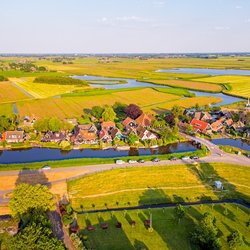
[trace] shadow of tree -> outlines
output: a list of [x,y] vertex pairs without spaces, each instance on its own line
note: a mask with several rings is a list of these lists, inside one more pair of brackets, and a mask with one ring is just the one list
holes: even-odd
[[45,185],[50,188],[51,186],[51,184],[45,174],[44,171],[40,170],[22,170],[20,171],[19,172],[18,177],[15,184],[18,185],[24,183],[26,183],[30,185],[35,185],[40,184]]
[[169,196],[166,195],[162,189],[148,188],[147,190],[143,192],[143,193],[140,197],[139,201],[139,205],[157,204],[166,203],[170,203],[172,202]]
[[135,238],[134,244],[134,248],[137,250],[148,250],[149,249],[145,244],[144,242],[143,244],[143,242],[136,239]]

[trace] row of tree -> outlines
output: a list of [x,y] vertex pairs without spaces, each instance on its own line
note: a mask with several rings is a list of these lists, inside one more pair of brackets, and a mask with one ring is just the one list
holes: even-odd
[[35,78],[34,83],[43,83],[50,84],[67,85],[87,85],[87,82],[83,80],[73,78],[69,77],[53,76],[42,76]]

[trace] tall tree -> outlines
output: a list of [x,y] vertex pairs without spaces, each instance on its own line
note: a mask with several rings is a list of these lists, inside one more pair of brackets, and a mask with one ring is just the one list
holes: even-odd
[[178,204],[177,206],[176,204],[175,211],[175,215],[178,220],[179,223],[180,221],[183,217],[184,217],[186,213],[185,209],[182,205]]
[[241,233],[237,230],[235,230],[227,237],[227,241],[229,245],[230,249],[235,249],[238,247],[236,246],[241,246],[243,242],[243,238]]
[[125,110],[127,116],[133,119],[135,119],[139,117],[143,112],[142,111],[138,106],[134,104],[130,104]]
[[213,216],[209,213],[204,213],[203,217],[199,223],[196,227],[195,231],[191,234],[191,238],[192,242],[196,244],[202,249],[207,249],[216,250],[221,249],[221,243],[218,236],[218,230],[216,226],[216,222],[214,216]]
[[42,210],[38,209],[32,209],[23,214],[22,219],[23,223],[21,228],[19,232],[12,238],[8,244],[9,249],[21,250],[25,249],[34,250],[41,250],[45,249],[56,250],[64,250],[65,248],[62,242],[55,238],[53,234],[52,227],[51,223],[47,217],[46,213]]
[[114,121],[116,118],[116,114],[111,106],[105,106],[105,108],[102,114],[102,117],[104,121]]
[[10,198],[9,206],[11,210],[13,215],[16,216],[20,217],[29,210],[32,209],[41,209],[45,211],[54,209],[54,201],[53,196],[50,192],[47,186],[39,184],[33,186],[26,183],[23,183],[18,185],[13,192],[11,199]]
[[102,116],[103,110],[104,112],[104,108],[100,106],[95,106],[93,107],[92,107],[91,111],[91,115],[98,119],[100,119]]

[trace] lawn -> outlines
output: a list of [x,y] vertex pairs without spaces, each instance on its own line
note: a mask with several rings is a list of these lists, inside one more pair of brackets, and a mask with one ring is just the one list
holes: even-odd
[[221,84],[229,85],[229,89],[223,92],[238,96],[242,97],[249,98],[250,94],[250,76],[216,76],[214,77],[204,78],[200,79],[196,79],[196,81],[200,81],[201,80],[207,82]]
[[13,109],[13,105],[10,103],[6,103],[8,104],[0,104],[0,116],[3,115],[7,116],[11,116],[14,112]]
[[[87,211],[95,208],[99,209],[108,207],[113,208],[119,206],[125,207],[145,204],[203,200],[227,198],[241,198],[249,201],[250,193],[249,179],[250,173],[250,168],[223,164],[202,164],[198,166],[190,165],[169,166],[161,167],[142,167],[123,169],[118,169],[95,174],[68,182],[68,189],[72,206],[79,211],[81,204]],[[225,187],[225,191],[217,191],[212,188],[214,180],[222,180]]]
[[[233,229],[238,229],[244,237],[244,241],[243,245],[236,249],[241,250],[245,250],[250,249],[250,239],[249,228],[247,228],[246,223],[249,219],[249,210],[243,207],[231,204],[205,205],[189,206],[185,208],[186,214],[184,218],[178,223],[174,216],[174,208],[157,209],[143,210],[111,212],[107,212],[91,214],[78,215],[78,222],[83,232],[88,237],[85,245],[97,250],[109,250],[118,249],[122,250],[137,249],[139,250],[144,249],[152,250],[159,249],[163,250],[166,249],[183,250],[196,249],[190,242],[189,237],[197,222],[205,212],[210,212],[216,217],[216,225],[221,233],[220,239],[222,244],[222,249],[229,249],[227,242],[227,237]],[[149,232],[144,225],[144,220],[149,219],[150,213],[152,214],[152,220],[153,232]],[[95,230],[91,232],[86,230],[86,226],[90,224],[94,226]],[[109,223],[109,228],[106,230],[101,229],[101,223]],[[117,229],[115,226],[118,220],[122,225],[122,229]],[[136,223],[134,227],[131,227],[130,223],[132,220]],[[225,215],[225,210],[228,213]]]
[[75,90],[82,90],[86,88],[87,87],[81,87],[73,85],[65,85],[51,84],[39,83],[35,83],[32,81],[36,78],[30,77],[26,77],[28,78],[10,78],[11,82],[12,81],[18,86],[26,91],[31,95],[36,98],[45,98],[53,96],[61,95],[62,94],[71,92]]
[[6,82],[8,81],[4,82],[0,82],[0,103],[13,102],[21,100],[29,99],[31,98],[16,87],[10,82]]

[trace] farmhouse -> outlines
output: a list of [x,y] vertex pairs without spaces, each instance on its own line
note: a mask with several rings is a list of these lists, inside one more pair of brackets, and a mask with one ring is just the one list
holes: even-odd
[[122,124],[124,127],[126,131],[135,131],[136,127],[136,122],[132,119],[129,117],[127,117],[122,123]]
[[143,140],[153,140],[157,139],[157,136],[143,127],[144,126],[139,126],[137,129],[137,133],[140,139]]
[[84,144],[82,143],[89,144],[93,144],[97,143],[97,131],[98,131],[95,125],[93,124],[87,124],[83,125],[79,125],[75,126],[74,130],[73,135],[71,138],[71,142],[72,142],[75,144]]
[[222,132],[224,128],[223,121],[225,120],[223,119],[223,118],[216,121],[211,124],[211,128],[213,132]]
[[6,131],[5,136],[5,138],[6,142],[11,143],[16,143],[23,142],[24,140],[24,131]]
[[135,122],[137,125],[138,126],[147,127],[151,126],[152,120],[153,120],[153,116],[148,115],[143,113],[143,114],[140,115],[135,121]]
[[114,128],[116,127],[115,123],[111,121],[104,121],[106,122],[102,122],[101,127],[102,130],[110,131]]
[[108,133],[110,132],[104,129],[101,129],[100,133],[99,134],[99,140],[104,142],[106,143],[110,143],[112,142],[112,138],[110,134]]
[[50,131],[46,133],[42,139],[41,142],[52,142],[59,143],[64,140],[66,139],[66,134],[62,132],[58,132],[54,133]]
[[193,119],[190,124],[193,128],[193,131],[196,133],[200,133],[207,134],[211,128],[209,123],[199,120],[195,119]]

